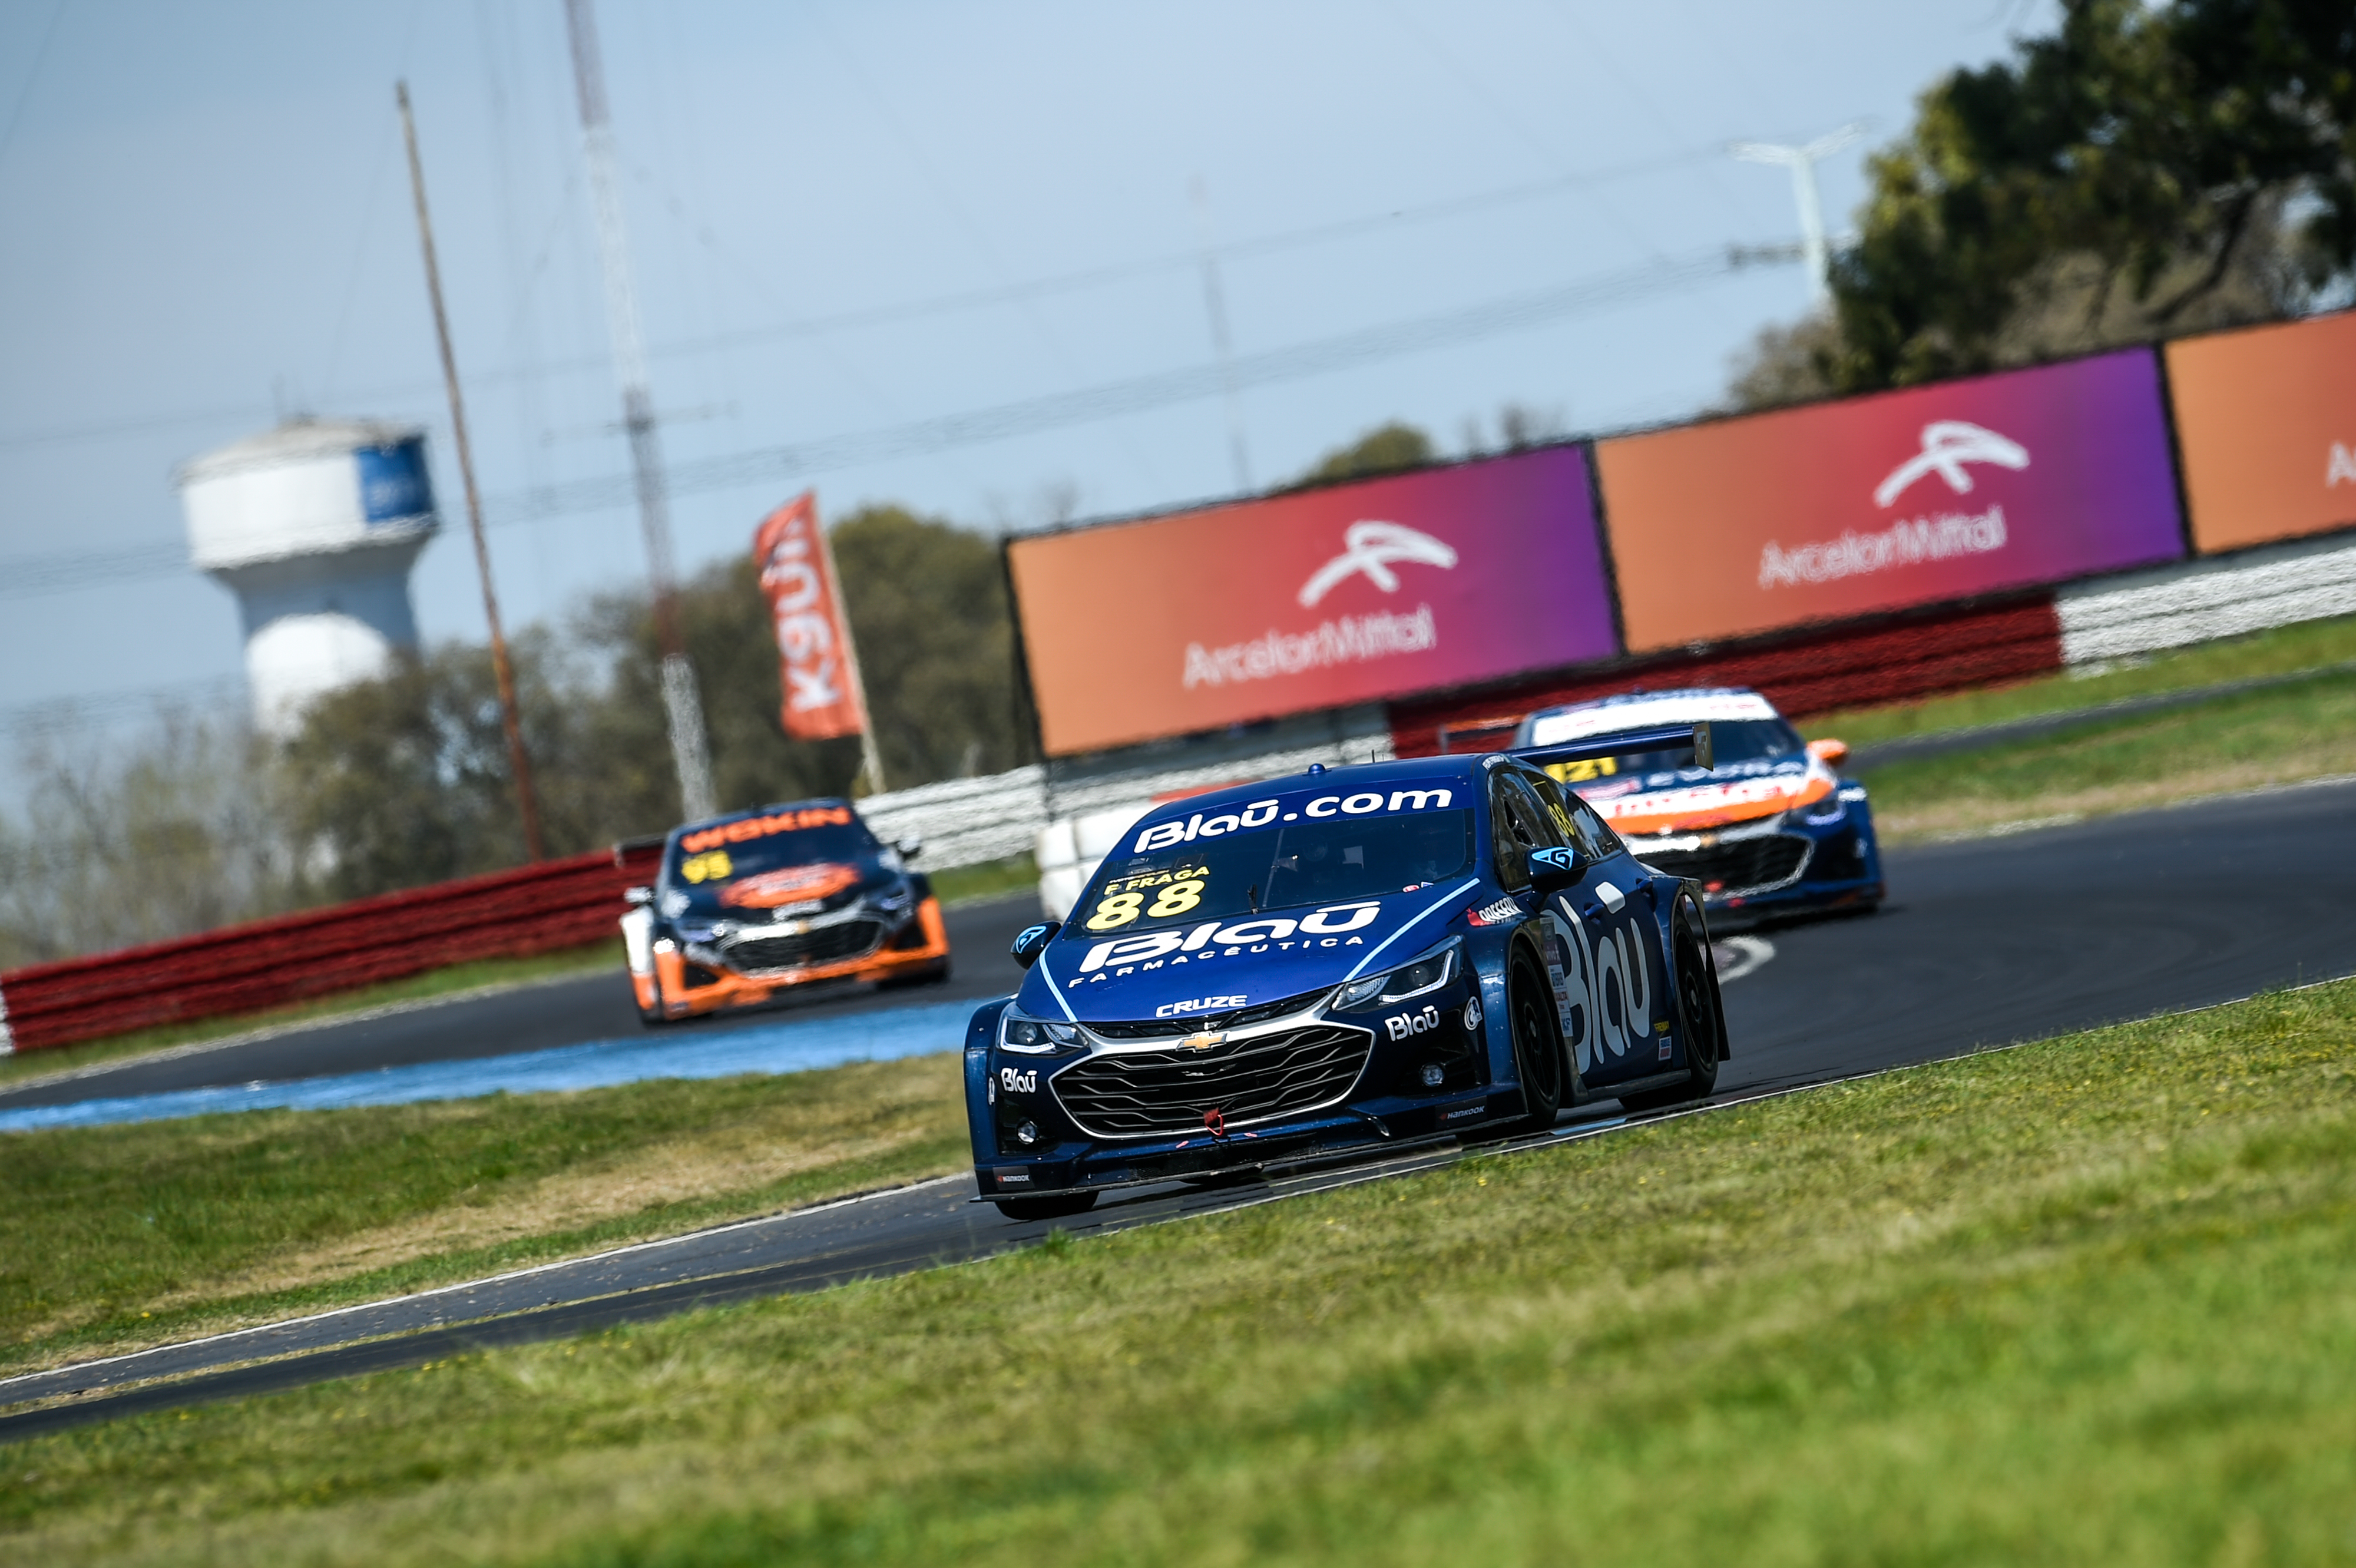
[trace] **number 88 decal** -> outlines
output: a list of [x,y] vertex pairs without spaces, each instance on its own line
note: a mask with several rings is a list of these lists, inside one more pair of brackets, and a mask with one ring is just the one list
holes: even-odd
[[1086,929],[1092,931],[1113,929],[1137,920],[1141,910],[1146,918],[1168,918],[1187,913],[1198,907],[1205,884],[1205,880],[1191,878],[1173,883],[1160,889],[1150,908],[1144,905],[1145,894],[1135,890],[1106,894],[1086,924]]

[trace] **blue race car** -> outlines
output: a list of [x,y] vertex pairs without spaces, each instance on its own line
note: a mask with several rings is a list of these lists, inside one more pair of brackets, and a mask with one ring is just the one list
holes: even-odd
[[[1762,696],[1747,689],[1718,688],[1635,693],[1543,710],[1524,720],[1513,744],[1597,811],[1646,866],[1697,882],[1713,922],[1721,930],[1780,917],[1844,910],[1866,913],[1880,905],[1886,891],[1867,789],[1836,771],[1848,752],[1837,740],[1804,741]],[[1690,749],[1659,748],[1646,739],[1662,725],[1708,725],[1714,749],[1709,767],[1696,767]]]
[[[1167,803],[1141,819],[1097,870],[1068,920],[1026,929],[1012,952],[1030,970],[1015,996],[987,1003],[971,1016],[964,1056],[966,1100],[980,1194],[1014,1219],[1084,1212],[1105,1191],[1177,1179],[1198,1180],[1463,1134],[1547,1128],[1561,1106],[1612,1098],[1639,1110],[1707,1095],[1728,1049],[1700,889],[1636,862],[1597,813],[1527,758],[1490,754],[1325,769]],[[1690,725],[1649,736],[1660,747],[1697,745]]]

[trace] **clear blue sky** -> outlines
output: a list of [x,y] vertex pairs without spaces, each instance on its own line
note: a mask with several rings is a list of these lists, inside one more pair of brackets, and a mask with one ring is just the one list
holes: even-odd
[[[1376,423],[1405,417],[1461,448],[1467,424],[1519,401],[1582,431],[1678,418],[1708,404],[1751,334],[1805,307],[1804,280],[1792,265],[1665,284],[1691,257],[1795,235],[1786,177],[1724,155],[1732,138],[1802,139],[1859,118],[1875,133],[1823,171],[1836,228],[1861,199],[1864,152],[1900,132],[1926,83],[2052,21],[2044,0],[1492,2],[749,5],[736,0],[600,0],[657,399],[678,468],[1210,364],[1193,178],[1205,182],[1237,353],[1248,359],[1570,285],[1597,284],[1585,304],[1484,337],[1267,381],[1241,398],[1252,472],[1264,485]],[[413,91],[502,593],[511,624],[562,615],[585,593],[643,575],[636,518],[618,490],[580,510],[534,513],[529,491],[625,473],[560,0],[379,0],[375,5],[18,0],[0,8],[0,582],[31,563],[121,555],[128,578],[0,601],[0,730],[47,699],[224,688],[241,667],[229,594],[168,558],[184,539],[171,468],[294,409],[430,424],[446,527],[414,576],[419,621],[431,639],[483,633],[395,129],[394,80]],[[1235,488],[1222,402],[1201,396],[929,451],[907,439],[798,479],[774,464],[675,498],[682,567],[743,549],[766,509],[810,482],[829,515],[885,499],[988,530],[1164,506]]]

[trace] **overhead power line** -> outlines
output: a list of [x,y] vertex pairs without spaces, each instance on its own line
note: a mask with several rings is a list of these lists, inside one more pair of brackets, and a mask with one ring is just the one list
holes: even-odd
[[[649,359],[671,360],[775,341],[891,325],[1093,289],[1149,276],[1197,270],[1203,260],[1200,251],[1151,256],[1003,284],[769,323],[648,348]],[[1210,252],[1220,263],[1256,258],[1539,199],[1613,181],[1704,163],[1723,156],[1723,148],[1712,146],[1671,154],[1222,243]],[[64,445],[155,430],[264,416],[268,406],[254,401],[0,435],[0,452]],[[605,371],[611,360],[594,354],[477,371],[468,378],[477,387],[497,386],[537,376]],[[423,381],[365,389],[348,394],[355,402],[430,396],[440,389]],[[651,172],[634,166],[633,173],[651,181]]]
[[[1398,356],[1464,343],[1686,287],[1752,266],[1800,260],[1798,246],[1715,247],[1557,287],[1504,297],[1472,306],[1235,358],[1225,370],[1216,362],[1189,366],[982,408],[794,444],[675,465],[669,473],[674,491],[717,489],[804,475],[1130,414],[1241,389],[1328,373]],[[569,482],[494,499],[495,521],[503,522],[626,505],[632,493],[627,475]]]
[[[1760,266],[1793,264],[1803,258],[1798,243],[1717,246],[1551,288],[1499,298],[1472,306],[1235,358],[1226,372],[1237,389],[1269,385],[1477,340],[1657,295]],[[1194,365],[997,405],[671,466],[669,485],[673,493],[721,489],[996,440],[1221,395],[1226,382],[1216,362]],[[183,546],[159,543],[106,552],[0,560],[0,598],[21,597],[175,574],[187,568]],[[628,506],[637,497],[630,475],[613,475],[487,498],[487,524],[500,527],[561,515]]]

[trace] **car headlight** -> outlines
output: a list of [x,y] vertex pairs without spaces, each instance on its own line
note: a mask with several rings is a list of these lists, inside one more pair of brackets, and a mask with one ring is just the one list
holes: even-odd
[[1333,1006],[1344,1010],[1373,1001],[1390,1004],[1443,987],[1456,973],[1459,947],[1453,940],[1447,945],[1430,951],[1394,970],[1345,983],[1335,993]]
[[1000,1044],[1004,1050],[1020,1054],[1044,1055],[1077,1047],[1081,1042],[1078,1029],[1073,1024],[1032,1018],[1010,1006],[1001,1016]]
[[1835,790],[1825,798],[1803,809],[1800,814],[1803,822],[1812,826],[1826,826],[1841,821],[1846,814],[1846,808],[1840,791]]
[[872,907],[888,913],[896,913],[909,906],[913,897],[913,889],[905,880],[894,884],[891,888],[871,899]]

